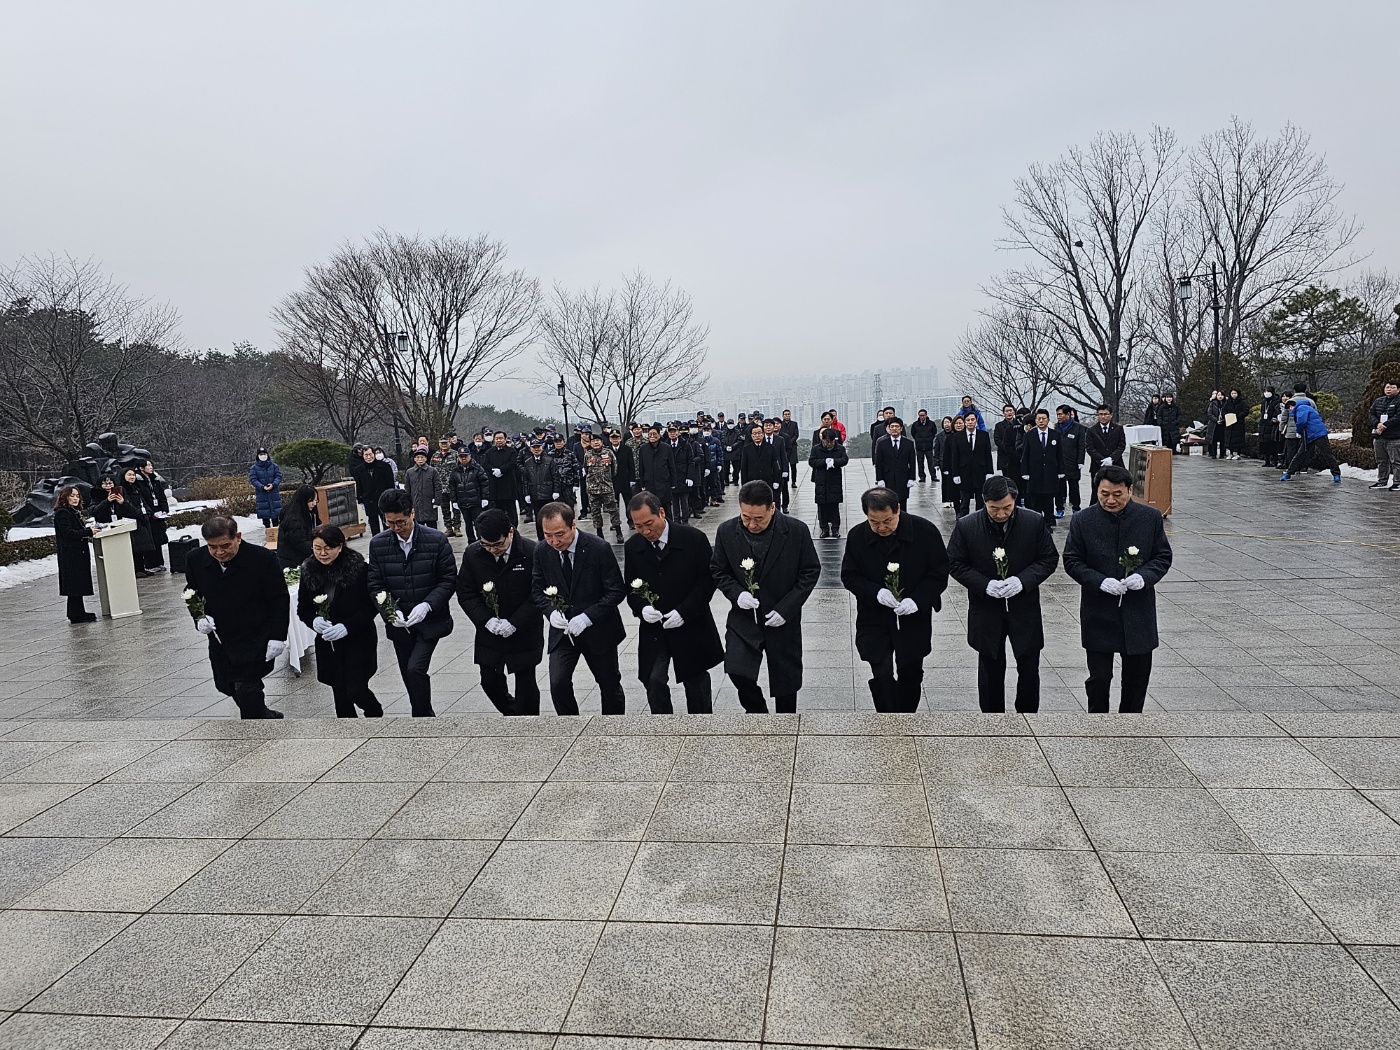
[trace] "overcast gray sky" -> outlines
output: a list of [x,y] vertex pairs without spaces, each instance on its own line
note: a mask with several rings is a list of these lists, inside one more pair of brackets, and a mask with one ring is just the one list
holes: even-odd
[[1122,3],[1062,2],[427,3],[423,2],[46,2],[7,5],[0,49],[0,262],[48,251],[95,257],[136,292],[177,306],[186,346],[273,345],[268,309],[338,243],[381,227],[423,234],[488,232],[508,243],[512,261],[548,283],[608,284],[636,266],[687,289],[712,330],[710,369],[735,376],[944,363],[981,301],[978,286],[1010,261],[994,244],[1014,177],[1102,130],[1172,126],[1187,143],[1238,114],[1270,132],[1289,120],[1309,130],[1366,229],[1358,246],[1377,264],[1400,270],[1400,154],[1395,103],[1400,99],[1400,6],[1391,0]]

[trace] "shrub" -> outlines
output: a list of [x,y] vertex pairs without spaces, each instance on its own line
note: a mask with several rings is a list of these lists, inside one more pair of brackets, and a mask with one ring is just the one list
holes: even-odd
[[193,480],[189,487],[189,498],[193,500],[218,500],[226,509],[221,512],[237,516],[248,516],[255,513],[256,497],[246,477],[234,475],[211,475]]
[[56,553],[56,539],[50,535],[16,541],[0,541],[0,566],[14,565],[20,562],[45,558]]
[[1372,470],[1376,468],[1376,461],[1372,445],[1349,441],[1333,440],[1331,444],[1332,452],[1340,463],[1344,463],[1366,470]]
[[285,469],[293,467],[301,470],[304,480],[314,485],[320,485],[330,471],[345,464],[351,452],[350,446],[334,441],[322,439],[305,439],[276,445],[271,451],[272,459]]
[[0,504],[0,542],[2,542],[7,538],[9,530],[14,526],[14,520],[12,515],[9,510]]

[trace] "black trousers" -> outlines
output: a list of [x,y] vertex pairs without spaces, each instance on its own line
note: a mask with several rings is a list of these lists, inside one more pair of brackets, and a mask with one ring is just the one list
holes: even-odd
[[[922,657],[917,658],[898,652],[892,648],[870,663],[873,676],[869,683],[876,711],[909,712],[917,711],[921,697],[921,688],[923,677]],[[899,672],[896,678],[896,664]]]
[[266,706],[263,677],[272,670],[271,662],[255,662],[247,663],[231,661],[221,645],[215,643],[210,646],[210,660],[214,683],[217,690],[233,699],[238,707],[241,719],[262,719],[276,717]]
[[[646,689],[648,705],[652,714],[673,714],[673,710],[669,679],[672,656],[669,645],[663,637],[656,658],[647,673],[641,677]],[[691,714],[712,714],[712,687],[709,672],[705,671],[681,683],[685,692],[687,712]]]
[[1081,506],[1080,483],[1080,475],[1077,473],[1060,480],[1059,491],[1055,500],[1055,507],[1057,511],[1064,511],[1067,499],[1070,508],[1074,511],[1079,511]]
[[437,503],[440,513],[440,518],[444,523],[444,531],[449,528],[455,529],[460,522],[459,513],[456,506],[452,501],[450,497],[445,494],[438,499]]
[[536,664],[516,671],[516,691],[513,698],[510,693],[507,673],[503,665],[479,665],[482,689],[501,714],[509,716],[539,715],[541,695],[536,679]]
[[[747,713],[767,713],[765,695],[755,679],[730,674],[729,677],[736,689],[740,703]],[[778,695],[773,697],[776,713],[796,713],[797,693]]]
[[[1152,665],[1152,653],[1122,655],[1122,692],[1119,711],[1125,713],[1139,713],[1143,711]],[[1085,682],[1089,713],[1109,712],[1109,691],[1113,676],[1113,653],[1086,650],[1089,677]]]
[[625,693],[622,685],[617,648],[610,647],[601,652],[581,651],[578,646],[565,639],[549,654],[549,674],[551,698],[558,715],[577,715],[579,711],[573,686],[573,674],[581,655],[601,689],[603,715],[620,715],[625,713]]
[[818,515],[818,523],[822,528],[827,529],[839,534],[840,528],[840,513],[841,505],[837,503],[819,503],[817,507]]
[[378,509],[377,505],[366,504],[362,504],[365,512],[366,522],[369,535],[377,535],[383,528],[381,515]]
[[1037,493],[1027,493],[1026,498],[1026,506],[1031,510],[1037,511],[1046,517],[1048,526],[1053,530],[1055,522],[1055,498],[1053,494]]
[[513,499],[507,499],[505,500],[496,500],[492,501],[492,506],[505,512],[509,518],[513,527],[517,526],[519,522],[519,515],[517,507],[517,501]]
[[332,686],[332,695],[337,718],[358,718],[357,708],[363,709],[365,718],[374,718],[383,717],[383,708],[366,681],[361,683],[343,683]]
[[143,555],[144,567],[148,570],[163,568],[165,564],[163,545],[157,544],[153,550],[147,552]]
[[1313,441],[1300,439],[1299,448],[1285,469],[1285,473],[1296,474],[1309,467],[1316,458],[1321,458],[1323,465],[1334,475],[1340,473],[1338,463],[1330,447],[1330,438],[1324,437]]
[[789,486],[789,479],[786,475],[780,478],[777,496],[779,504],[781,510],[786,511],[789,506],[790,497]]
[[956,512],[957,517],[965,516],[969,511],[969,503],[975,504],[972,509],[981,510],[984,504],[980,482],[974,489],[964,485],[958,489]]
[[73,623],[83,622],[87,617],[83,596],[71,595],[66,597],[66,616]]
[[932,449],[916,449],[916,468],[919,480],[924,481],[937,478],[936,463]]
[[[982,712],[1005,712],[1005,680],[1008,667],[1004,641],[1001,651],[994,655],[979,653],[978,670],[979,707]],[[1039,651],[1016,654],[1017,683],[1014,702],[1016,712],[1036,712],[1039,708],[1040,692]]]
[[475,542],[477,538],[474,525],[477,516],[482,509],[478,502],[470,505],[453,505],[460,513],[460,520],[463,533],[469,542]]
[[429,668],[433,654],[439,639],[424,638],[415,630],[395,630],[390,635],[396,654],[400,671],[407,690],[413,717],[433,717],[435,713],[432,706]]

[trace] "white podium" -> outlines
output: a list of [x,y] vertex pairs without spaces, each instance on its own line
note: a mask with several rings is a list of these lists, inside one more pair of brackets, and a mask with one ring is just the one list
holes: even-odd
[[136,530],[136,523],[129,519],[120,519],[112,524],[102,526],[93,540],[97,573],[98,591],[102,615],[114,619],[138,615],[142,613],[139,603],[130,535]]

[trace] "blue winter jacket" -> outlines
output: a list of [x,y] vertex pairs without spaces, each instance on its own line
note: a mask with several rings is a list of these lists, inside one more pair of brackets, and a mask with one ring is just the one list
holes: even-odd
[[1294,409],[1294,416],[1295,424],[1300,436],[1309,442],[1327,438],[1330,433],[1316,409],[1310,402],[1297,402]]
[[[280,491],[282,476],[279,466],[269,458],[266,462],[255,459],[250,468],[249,481],[255,491],[256,499],[256,513],[259,518],[271,519],[275,522],[281,516],[282,504]],[[273,486],[270,490],[265,491],[263,487],[269,484]]]

